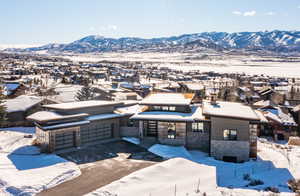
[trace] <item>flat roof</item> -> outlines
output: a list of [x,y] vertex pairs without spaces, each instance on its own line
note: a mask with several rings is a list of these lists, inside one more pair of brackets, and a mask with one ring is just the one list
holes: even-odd
[[143,99],[140,103],[142,105],[189,105],[191,102],[192,97],[188,95],[190,95],[191,94],[173,93],[152,93]]
[[55,112],[49,111],[40,111],[38,112],[37,112],[28,116],[27,118],[28,120],[32,120],[42,122],[54,120],[68,119],[72,118],[81,117],[85,117],[89,115],[85,113],[83,113],[72,115],[62,115]]
[[54,104],[44,105],[43,107],[51,109],[65,110],[69,110],[76,109],[92,107],[105,106],[114,106],[119,104],[123,104],[121,102],[109,101],[96,100],[92,100],[90,101],[84,101],[72,102],[66,103]]
[[215,104],[211,104],[210,102],[206,101],[204,102],[203,103],[203,114],[205,115],[223,117],[234,118],[252,120],[260,120],[260,119],[252,108],[243,104],[234,102],[223,102],[219,101]]
[[162,111],[156,111],[142,112],[134,115],[129,119],[136,120],[148,120],[167,121],[176,121],[183,122],[181,121],[190,122],[205,120],[205,118],[202,114],[202,109],[201,107],[193,106],[191,107],[192,111],[189,113],[174,112]]

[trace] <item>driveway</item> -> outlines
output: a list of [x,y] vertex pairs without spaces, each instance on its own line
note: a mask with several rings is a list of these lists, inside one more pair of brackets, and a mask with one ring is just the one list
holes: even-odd
[[117,141],[104,144],[101,144],[82,149],[75,152],[61,154],[59,155],[78,164],[81,169],[82,174],[78,177],[74,179],[61,184],[57,186],[39,193],[38,196],[54,196],[58,195],[71,196],[81,196],[92,191],[128,175],[133,172],[149,166],[161,161],[161,158],[149,152],[145,149],[136,145],[123,141]]

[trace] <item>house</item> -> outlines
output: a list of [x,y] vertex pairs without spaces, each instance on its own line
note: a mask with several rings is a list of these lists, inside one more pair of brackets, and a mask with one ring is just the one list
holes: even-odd
[[43,107],[48,111],[43,111],[37,112],[27,117],[27,119],[35,122],[36,126],[37,141],[45,151],[52,152],[67,148],[78,147],[84,145],[88,145],[109,139],[120,138],[119,130],[120,124],[120,119],[127,116],[121,113],[115,112],[116,107],[126,106],[124,103],[111,101],[82,101],[80,102],[75,102],[56,104],[44,105]]
[[215,158],[224,160],[241,162],[239,161],[245,161],[249,159],[249,157],[256,158],[257,150],[257,138],[258,126],[260,119],[257,115],[255,111],[250,107],[239,103],[231,102],[221,102],[205,102],[203,105],[203,113],[210,121],[210,155]]
[[152,93],[143,99],[139,104],[143,107],[142,111],[133,115],[130,119],[138,121],[139,131],[138,137],[143,141],[154,137],[158,143],[170,145],[179,145],[194,149],[199,149],[207,152],[216,159],[240,162],[249,160],[250,157],[256,158],[256,140],[258,125],[260,120],[256,113],[250,107],[239,103],[227,102],[216,102],[214,98],[210,101],[205,101],[200,105],[190,103],[194,94],[166,93]]
[[296,136],[297,134],[297,124],[294,119],[290,112],[286,109],[282,107],[276,106],[267,106],[259,109],[263,114],[265,117],[269,122],[269,126],[272,130],[273,134],[272,134],[275,140],[288,140],[290,136]]
[[8,99],[4,101],[4,105],[6,108],[7,116],[6,114],[7,121],[7,125],[5,126],[18,126],[33,125],[26,120],[26,116],[27,116],[39,110],[41,110],[41,106],[45,100],[41,97],[33,96],[22,95],[12,99]]

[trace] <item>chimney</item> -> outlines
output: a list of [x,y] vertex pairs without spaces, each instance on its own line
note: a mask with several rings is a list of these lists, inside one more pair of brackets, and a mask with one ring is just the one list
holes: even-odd
[[217,94],[215,93],[211,93],[210,96],[210,101],[211,105],[216,105],[217,103]]

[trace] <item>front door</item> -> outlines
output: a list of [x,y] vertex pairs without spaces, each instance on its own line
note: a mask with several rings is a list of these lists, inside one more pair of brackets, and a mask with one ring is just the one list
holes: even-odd
[[146,121],[142,122],[145,124],[143,124],[144,130],[144,136],[149,137],[157,137],[158,133],[157,128],[157,121]]

